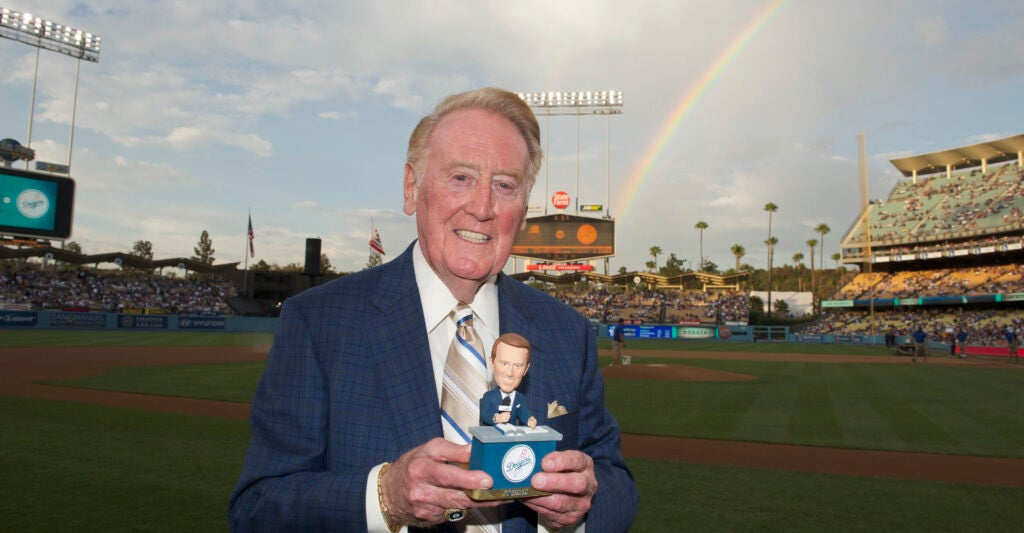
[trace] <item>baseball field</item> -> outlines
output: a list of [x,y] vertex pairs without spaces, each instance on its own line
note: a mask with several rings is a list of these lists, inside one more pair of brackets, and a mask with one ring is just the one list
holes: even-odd
[[[873,346],[757,344],[674,341],[629,341],[630,366],[608,367],[611,346],[600,343],[608,406],[622,426],[624,452],[642,493],[634,531],[1019,531],[1024,519],[1024,416],[1020,399],[1024,386],[1024,368],[995,359],[955,359],[937,352],[920,364]],[[247,408],[272,339],[262,334],[5,331],[0,335],[0,531],[226,531],[226,501],[240,471],[248,439]]]

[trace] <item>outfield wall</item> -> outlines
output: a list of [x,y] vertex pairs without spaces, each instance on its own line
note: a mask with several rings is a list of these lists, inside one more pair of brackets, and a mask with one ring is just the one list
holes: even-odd
[[[623,324],[623,335],[628,339],[660,339],[749,341],[756,338],[754,328],[744,325],[726,325],[720,326],[704,325]],[[603,327],[596,327],[598,338],[610,338],[612,334],[616,324],[603,324]],[[786,333],[782,333],[783,339]]]
[[[274,333],[278,318],[269,317],[245,317],[229,315],[167,315],[53,311],[0,310],[0,331],[14,329],[95,330],[146,331],[233,332]],[[773,342],[863,344],[884,345],[884,337],[880,335],[806,335],[789,333],[788,326],[747,326],[743,325],[721,326],[624,325],[624,334],[629,339],[719,340],[731,342]],[[1007,356],[1007,348],[1003,346],[984,347],[968,346],[966,352],[973,355]],[[593,324],[598,338],[610,338],[615,324]],[[933,354],[948,354],[948,344],[936,341],[928,341],[929,351]],[[904,337],[897,337],[897,343],[904,343]]]
[[277,322],[277,318],[216,315],[178,315],[128,314],[85,312],[0,310],[0,331],[7,329],[58,329],[91,330],[132,330],[210,332],[273,332]]

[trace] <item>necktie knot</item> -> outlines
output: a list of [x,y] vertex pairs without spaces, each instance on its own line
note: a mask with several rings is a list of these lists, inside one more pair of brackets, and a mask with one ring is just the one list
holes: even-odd
[[472,327],[473,311],[468,305],[462,303],[458,303],[451,313],[458,327],[468,326]]

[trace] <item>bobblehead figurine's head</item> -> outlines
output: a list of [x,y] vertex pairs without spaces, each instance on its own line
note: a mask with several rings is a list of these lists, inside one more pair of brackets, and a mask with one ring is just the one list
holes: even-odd
[[491,350],[491,361],[495,382],[502,392],[509,394],[518,388],[530,365],[531,347],[529,341],[520,335],[513,333],[506,333],[497,338]]

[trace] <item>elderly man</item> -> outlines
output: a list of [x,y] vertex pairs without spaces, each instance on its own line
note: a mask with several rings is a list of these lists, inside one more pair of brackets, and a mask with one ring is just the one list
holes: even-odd
[[[404,212],[416,217],[418,238],[400,257],[386,264],[309,290],[285,302],[269,358],[251,409],[252,436],[242,474],[230,500],[229,519],[235,531],[270,530],[402,531],[423,528],[449,531],[471,522],[473,530],[512,532],[585,527],[587,531],[625,531],[631,524],[638,502],[637,488],[621,456],[618,425],[604,407],[603,381],[598,371],[595,337],[586,319],[554,299],[502,274],[517,232],[524,227],[527,201],[542,157],[538,123],[529,108],[512,92],[490,88],[450,96],[419,123],[411,135],[404,173]],[[458,467],[471,457],[465,427],[477,423],[480,410],[471,391],[488,386],[485,347],[505,331],[520,333],[533,344],[531,380],[523,392],[538,420],[563,434],[558,450],[545,457],[531,485],[552,494],[516,502],[474,502],[464,491],[490,488],[494,482],[486,473]],[[546,403],[556,401],[567,409],[561,416],[546,416]]]

